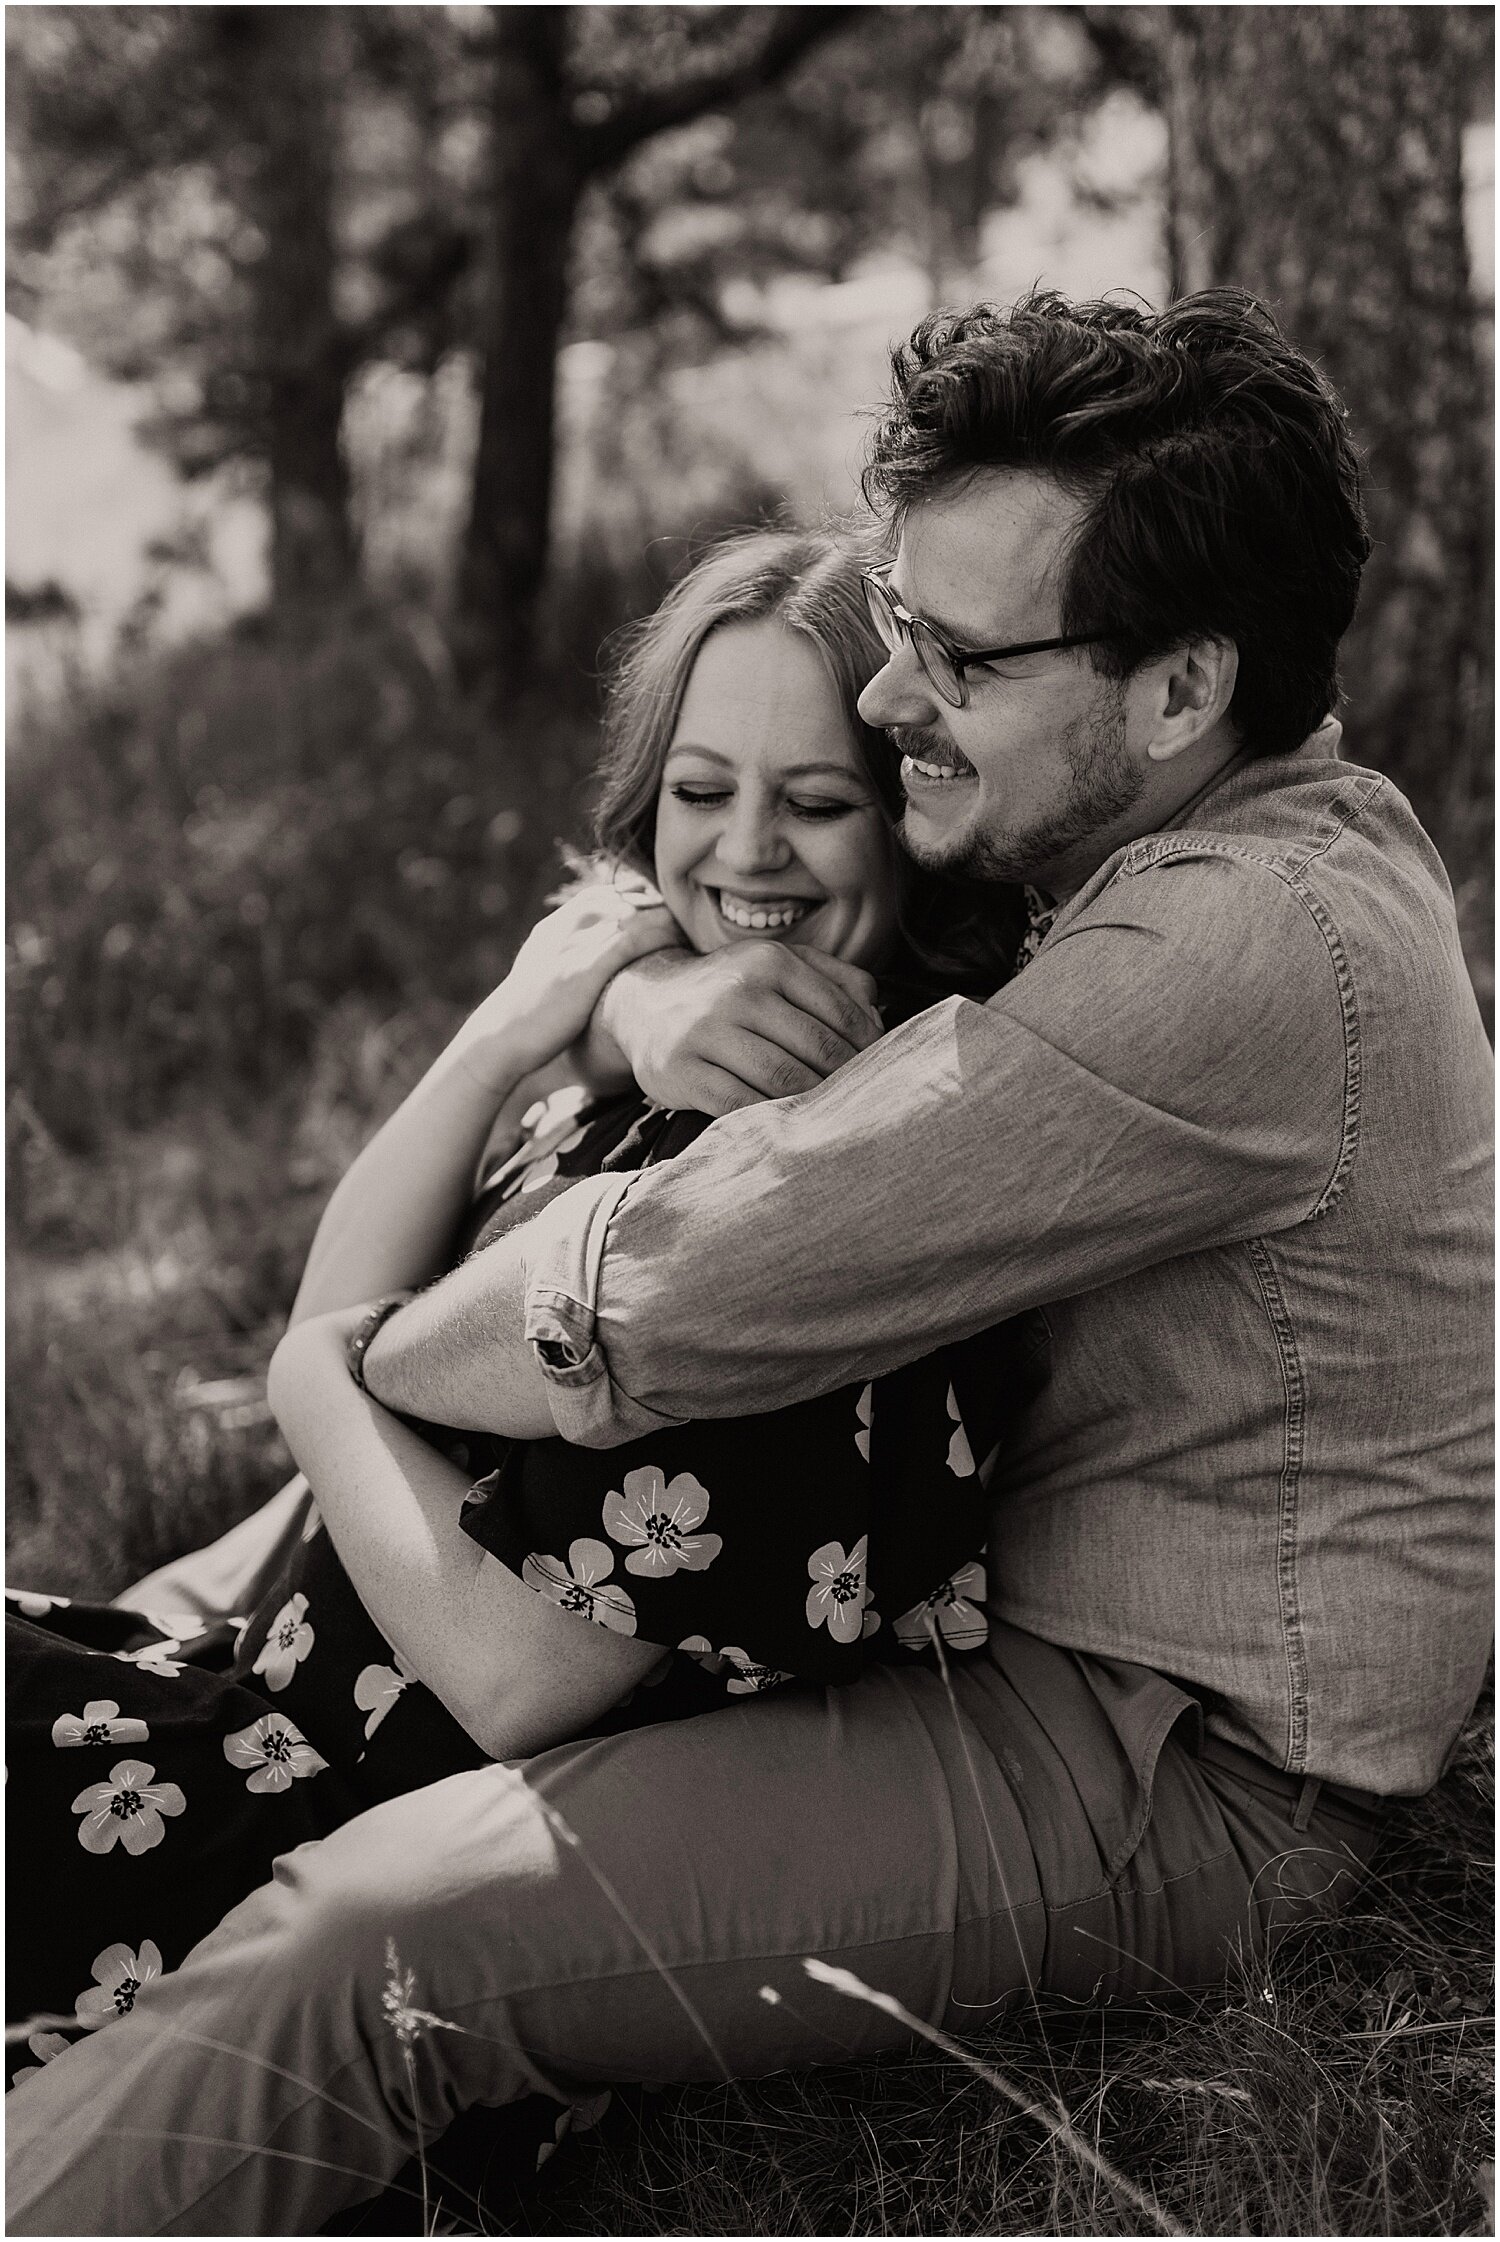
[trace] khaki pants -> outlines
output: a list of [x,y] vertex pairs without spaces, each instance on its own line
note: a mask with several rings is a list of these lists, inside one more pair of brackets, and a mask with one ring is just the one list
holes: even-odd
[[[826,1957],[950,2032],[972,2031],[1036,1988],[1085,1998],[1214,1982],[1236,1949],[1257,1952],[1286,1924],[1337,1904],[1372,1843],[1373,1818],[1272,1776],[1253,1782],[1196,1751],[1196,1707],[1159,1676],[1077,1657],[997,1625],[989,1651],[953,1663],[952,1684],[922,1667],[882,1668],[841,1692],[794,1688],[703,1717],[560,1747],[528,1763],[463,1774],[381,1807],[279,1861],[276,1874],[125,2015],[48,2064],[9,2097],[10,2232],[46,2234],[304,2234],[381,2184],[464,2108],[540,2092],[571,2102],[610,2082],[709,2079],[843,2058],[902,2044],[899,2023],[806,1977],[803,1957]],[[452,2029],[390,2010],[392,1956],[399,2001]]]

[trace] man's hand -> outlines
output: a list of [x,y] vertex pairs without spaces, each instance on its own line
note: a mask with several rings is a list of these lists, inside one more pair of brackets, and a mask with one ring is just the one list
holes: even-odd
[[812,948],[770,941],[739,942],[701,956],[662,953],[622,969],[603,993],[579,1060],[595,1083],[628,1074],[659,1104],[718,1115],[814,1087],[884,1032],[874,1003],[875,983],[869,973]]

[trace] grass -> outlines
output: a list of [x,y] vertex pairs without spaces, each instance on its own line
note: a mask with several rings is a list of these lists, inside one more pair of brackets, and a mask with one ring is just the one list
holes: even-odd
[[[300,649],[248,635],[140,662],[25,727],[13,746],[10,807],[9,1577],[22,1585],[106,1594],[257,1505],[291,1468],[263,1406],[263,1374],[320,1207],[336,1176],[465,1007],[500,974],[551,873],[551,835],[574,821],[593,733],[576,695],[493,734],[478,727],[410,631],[368,614]],[[1484,1710],[1441,1787],[1395,1820],[1361,1905],[1210,2000],[1086,2014],[1054,2006],[1012,2016],[973,2050],[1043,2108],[1057,2093],[1082,2139],[1192,2234],[1487,2234],[1493,2086],[1491,1887],[1493,1720]],[[470,2119],[435,2158],[482,2199],[487,2230],[559,2234],[1114,2234],[1156,2230],[1115,2188],[955,2054],[924,2045],[908,2056],[727,2087],[622,2094],[601,2126],[557,2158],[522,2207],[494,2181],[492,2120]],[[359,2231],[418,2231],[421,2188],[369,2214]],[[1480,963],[1491,884],[1467,865],[1460,883]]]

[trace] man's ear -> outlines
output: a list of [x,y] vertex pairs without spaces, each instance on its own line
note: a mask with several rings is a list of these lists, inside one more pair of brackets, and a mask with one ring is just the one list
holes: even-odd
[[1149,760],[1167,762],[1204,740],[1227,715],[1237,679],[1238,649],[1231,640],[1206,637],[1185,642],[1154,666],[1160,684],[1153,735],[1147,749]]

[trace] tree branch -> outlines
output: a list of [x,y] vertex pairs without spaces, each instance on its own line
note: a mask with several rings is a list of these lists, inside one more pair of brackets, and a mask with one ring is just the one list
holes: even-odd
[[1150,104],[1160,104],[1164,83],[1159,44],[1166,29],[1163,9],[1081,5],[1069,10],[1081,27],[1106,78],[1137,92]]
[[596,123],[583,123],[576,128],[582,167],[588,175],[614,167],[640,143],[662,131],[691,122],[712,109],[732,103],[779,80],[813,48],[869,11],[861,5],[819,6],[786,6],[767,11],[773,19],[753,52],[738,61],[661,89],[642,89]]

